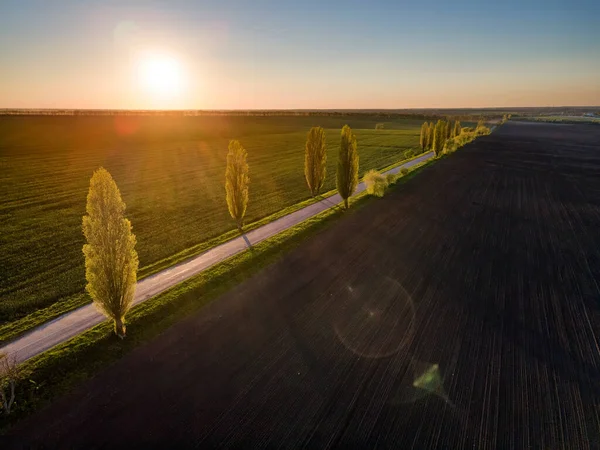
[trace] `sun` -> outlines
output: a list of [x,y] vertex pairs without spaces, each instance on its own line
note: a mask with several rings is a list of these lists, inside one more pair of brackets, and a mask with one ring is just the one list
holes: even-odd
[[174,57],[169,55],[148,53],[142,56],[139,61],[138,66],[138,77],[140,85],[146,93],[158,98],[169,98],[176,97],[182,94],[184,89],[184,75],[181,63]]

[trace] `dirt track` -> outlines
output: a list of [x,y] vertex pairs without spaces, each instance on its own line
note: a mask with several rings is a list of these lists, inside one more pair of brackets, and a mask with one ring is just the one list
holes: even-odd
[[141,348],[15,430],[16,437],[63,448],[114,446],[149,443],[165,448],[180,445],[246,447],[435,448],[599,448],[600,439],[600,126],[510,123],[450,157],[437,162],[402,187],[349,216],[191,318]]

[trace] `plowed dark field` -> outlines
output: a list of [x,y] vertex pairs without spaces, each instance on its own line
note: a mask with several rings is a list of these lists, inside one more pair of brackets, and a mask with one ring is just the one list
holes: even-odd
[[13,431],[18,438],[52,447],[75,448],[155,446],[168,449],[180,446],[251,448],[396,448],[600,449],[600,126],[510,123],[438,162],[388,194],[348,216],[192,317],[136,351]]

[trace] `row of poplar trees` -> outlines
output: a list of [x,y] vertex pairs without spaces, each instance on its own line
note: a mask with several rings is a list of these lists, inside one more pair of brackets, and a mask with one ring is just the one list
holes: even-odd
[[460,121],[457,120],[452,124],[450,120],[439,119],[435,124],[432,122],[424,122],[421,128],[420,139],[420,145],[423,150],[433,150],[437,157],[443,152],[444,146],[447,140],[460,135],[462,129],[461,126]]
[[[338,192],[343,200],[345,208],[349,209],[349,198],[354,192],[358,184],[359,154],[358,156],[356,137],[349,126],[345,125],[341,131],[341,139],[336,172],[336,185]],[[313,127],[308,134],[305,149],[305,178],[312,196],[318,196],[324,184],[326,177],[327,154],[325,133],[323,127]]]
[[[226,170],[226,200],[231,217],[235,220],[239,231],[242,231],[244,218],[248,202],[249,168],[247,161],[247,152],[238,140],[231,140],[229,146]],[[345,125],[341,132],[341,139],[336,176],[336,184],[338,191],[344,202],[345,208],[349,208],[349,198],[354,192],[358,184],[358,176],[359,158],[357,148],[356,137],[349,126]],[[304,173],[310,192],[313,197],[318,195],[325,182],[327,157],[325,133],[323,127],[314,127],[308,132],[305,150],[305,164]]]
[[[93,173],[87,198],[86,214],[83,218],[83,232],[87,242],[83,247],[86,271],[86,289],[100,312],[113,321],[115,333],[121,338],[126,336],[125,316],[133,304],[139,261],[135,248],[136,238],[132,231],[131,223],[125,216],[125,205],[115,181],[107,170],[101,167]],[[238,140],[233,140],[229,142],[225,179],[226,201],[230,215],[235,221],[241,233],[249,197],[249,167],[247,161],[247,152]],[[350,127],[346,125],[342,130],[337,170],[336,185],[347,209],[349,205],[348,200],[358,186],[358,171],[359,161],[356,139]],[[318,195],[325,181],[327,155],[324,129],[316,126],[308,133],[305,151],[305,177],[312,196]]]

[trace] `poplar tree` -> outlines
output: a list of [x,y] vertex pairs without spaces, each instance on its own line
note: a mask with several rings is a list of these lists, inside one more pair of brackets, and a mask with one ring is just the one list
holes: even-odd
[[356,139],[350,127],[346,125],[342,128],[341,135],[341,140],[337,166],[336,180],[336,184],[339,194],[343,198],[345,208],[348,209],[349,205],[348,199],[354,192],[358,184],[358,178],[359,158],[357,150],[357,146]]
[[235,220],[239,231],[242,233],[243,221],[247,207],[249,195],[249,167],[247,161],[247,152],[238,140],[231,140],[228,149],[225,181],[226,195],[226,199],[230,215]]
[[461,133],[461,125],[459,120],[456,120],[454,126],[454,135],[455,137],[460,135]]
[[442,128],[442,138],[441,140],[442,146],[440,149],[440,154],[444,149],[444,144],[445,146],[447,139],[448,141],[448,132],[450,129],[450,125],[447,120],[442,120],[443,127]]
[[441,155],[445,142],[445,122],[439,119],[435,126],[434,132],[434,136],[433,149],[436,156]]
[[304,172],[307,183],[313,197],[318,195],[324,183],[326,175],[326,158],[327,160],[325,133],[322,127],[314,127],[308,132],[305,150],[305,163]]
[[428,142],[430,150],[433,150],[434,148],[435,134],[435,124],[432,122],[430,122],[429,125],[429,131]]
[[90,183],[86,208],[87,215],[83,216],[83,232],[87,242],[82,248],[85,256],[86,278],[87,282],[86,289],[99,311],[113,321],[115,333],[122,339],[126,335],[125,316],[132,305],[137,280],[138,256],[135,250],[136,239],[129,220],[124,217],[125,206],[118,188],[108,171],[102,167],[93,173]]
[[428,140],[429,126],[427,122],[423,122],[421,129],[420,138],[420,145],[423,150],[428,146]]

